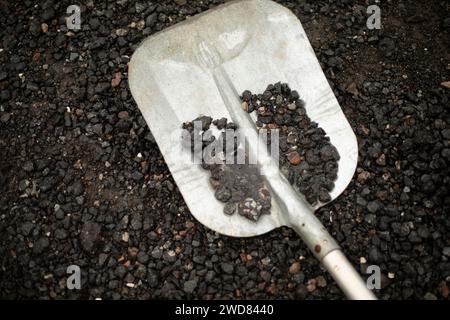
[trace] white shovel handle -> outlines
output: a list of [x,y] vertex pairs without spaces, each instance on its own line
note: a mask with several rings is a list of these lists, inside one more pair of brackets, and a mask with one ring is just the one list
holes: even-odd
[[372,291],[368,289],[367,285],[361,278],[354,268],[345,256],[341,250],[334,250],[327,254],[322,260],[323,265],[331,275],[341,289],[347,297],[352,300],[377,300]]

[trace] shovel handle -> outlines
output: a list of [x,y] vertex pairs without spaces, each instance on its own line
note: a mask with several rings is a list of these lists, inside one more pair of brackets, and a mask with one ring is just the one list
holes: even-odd
[[362,279],[340,249],[329,252],[322,260],[322,264],[327,270],[347,297],[348,299],[355,300],[377,300],[376,296],[374,295],[372,291],[368,289],[367,284]]
[[291,227],[297,232],[314,255],[322,264],[331,275],[348,299],[355,300],[377,300],[372,291],[368,289],[367,285],[343,253],[339,246],[335,242],[331,235],[327,232],[317,217],[311,212],[310,214],[300,215],[301,219],[307,223],[301,222],[293,216],[290,218],[291,222]]

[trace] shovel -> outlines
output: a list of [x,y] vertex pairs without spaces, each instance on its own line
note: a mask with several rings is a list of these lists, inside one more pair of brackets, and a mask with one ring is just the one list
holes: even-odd
[[180,129],[183,123],[204,115],[217,119],[224,117],[231,120],[250,133],[251,150],[263,150],[262,141],[256,137],[256,129],[253,118],[242,110],[239,95],[245,90],[262,93],[268,84],[281,81],[298,91],[305,102],[305,108],[309,117],[323,128],[340,155],[338,175],[334,188],[330,194],[332,200],[339,196],[351,180],[357,165],[358,150],[356,138],[325,77],[300,22],[291,11],[269,0],[242,0],[230,2],[198,15],[154,35],[145,40],[134,53],[129,65],[129,81],[131,92],[157,143],[187,205],[195,218],[209,228],[227,236],[238,237],[250,237],[260,235],[282,226],[291,227],[298,233],[311,251],[329,272],[349,299],[377,299],[344,255],[336,242],[316,217],[314,211],[325,204],[320,202],[312,207],[300,193],[293,188],[268,155],[262,157],[263,161],[258,163],[272,195],[271,214],[261,216],[256,223],[236,214],[230,216],[223,214],[223,205],[214,196],[214,191],[208,181],[209,173],[198,165],[191,164],[191,153],[186,151],[180,138]]

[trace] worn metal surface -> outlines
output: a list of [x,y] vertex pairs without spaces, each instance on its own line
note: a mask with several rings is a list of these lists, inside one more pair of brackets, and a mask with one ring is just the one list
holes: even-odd
[[[228,3],[189,19],[184,22],[163,31],[145,40],[133,55],[129,67],[129,80],[131,91],[154,136],[172,174],[192,214],[204,225],[225,235],[246,237],[262,234],[282,225],[293,226],[298,232],[307,218],[309,222],[313,210],[299,194],[279,189],[281,182],[277,182],[277,192],[283,195],[280,200],[274,200],[271,215],[265,215],[256,223],[238,215],[228,216],[222,213],[223,205],[215,199],[213,191],[208,182],[208,173],[197,165],[189,165],[187,159],[190,155],[182,146],[179,137],[179,130],[183,122],[191,120],[202,114],[215,118],[224,117],[231,119],[230,108],[239,110],[240,106],[237,95],[246,89],[256,92],[262,92],[268,84],[280,81],[288,83],[292,89],[298,90],[306,105],[307,114],[324,129],[340,153],[338,178],[331,194],[333,200],[344,190],[354,174],[357,160],[357,144],[355,136],[342,111],[323,73],[299,20],[287,9],[271,1],[249,0]],[[329,249],[335,248],[333,243]]]

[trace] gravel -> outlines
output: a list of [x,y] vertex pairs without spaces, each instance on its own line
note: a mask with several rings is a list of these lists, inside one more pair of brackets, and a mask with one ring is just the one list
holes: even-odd
[[[201,158],[201,166],[210,172],[209,182],[214,191],[215,198],[224,203],[223,214],[232,215],[236,213],[254,222],[258,221],[262,214],[270,214],[271,202],[271,195],[264,181],[256,164],[249,163],[248,158],[238,136],[242,134],[233,123],[224,118],[214,120],[208,116],[200,116],[193,120],[182,124],[183,133],[182,138],[187,152],[191,152],[195,158]],[[215,135],[212,131],[211,123],[219,131]],[[242,158],[238,153],[242,153]]]
[[[182,6],[171,0],[139,4],[129,1],[106,2],[82,1],[82,31],[67,31],[63,15],[70,1],[47,1],[36,4],[30,1],[0,3],[0,223],[0,297],[7,299],[96,299],[202,298],[243,299],[343,299],[342,293],[292,230],[281,228],[256,238],[237,239],[221,236],[197,223],[188,210],[148,129],[131,96],[128,86],[127,64],[132,53],[144,38],[217,5],[220,1],[188,1]],[[382,287],[376,294],[383,299],[448,299],[450,276],[450,238],[448,213],[450,209],[450,145],[449,88],[441,84],[449,81],[449,8],[445,2],[421,2],[409,1],[381,2],[382,30],[367,30],[365,1],[283,1],[301,20],[326,76],[358,138],[359,156],[355,177],[342,196],[316,212],[357,268],[363,271],[366,265],[378,264],[382,274]],[[82,290],[66,289],[67,266],[79,265],[82,272]],[[301,271],[293,274],[288,270],[297,261]],[[420,14],[427,19],[411,18]]]
[[100,237],[101,227],[98,223],[88,221],[86,222],[85,222],[81,230],[80,237],[80,243],[83,249],[89,252],[93,250]]
[[333,190],[338,171],[338,161],[340,157],[338,151],[331,143],[329,138],[324,130],[309,118],[304,107],[305,103],[296,90],[292,90],[287,83],[278,82],[273,84],[269,84],[262,94],[253,94],[247,90],[243,92],[241,97],[243,109],[250,113],[256,112],[257,116],[256,125],[259,130],[266,129],[268,133],[267,146],[273,145],[272,130],[278,130],[279,161],[280,169],[289,181],[305,198],[312,205],[316,205],[318,201],[325,203],[331,200],[329,193]]
[[183,287],[185,292],[190,294],[193,293],[197,286],[197,280],[189,280],[185,282]]

